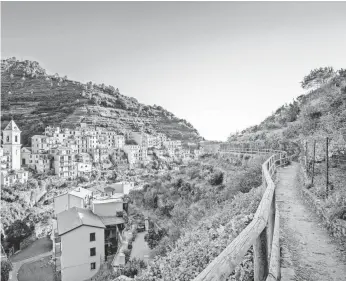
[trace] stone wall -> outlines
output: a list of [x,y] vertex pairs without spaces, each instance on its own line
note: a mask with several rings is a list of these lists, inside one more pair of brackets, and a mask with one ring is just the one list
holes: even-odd
[[323,206],[320,199],[319,199],[311,192],[305,188],[310,182],[310,180],[307,175],[305,169],[304,171],[303,165],[300,165],[299,179],[302,184],[299,189],[303,199],[318,215],[322,219],[323,223],[331,234],[335,237],[339,238],[346,241],[346,221],[340,219],[336,219],[330,220],[329,216],[328,216],[327,212]]

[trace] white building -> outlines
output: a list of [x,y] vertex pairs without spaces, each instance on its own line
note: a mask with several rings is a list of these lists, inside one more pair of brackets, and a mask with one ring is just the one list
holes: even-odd
[[79,187],[71,191],[60,195],[55,197],[54,198],[54,209],[55,215],[56,215],[66,210],[70,209],[74,207],[82,208],[86,208],[90,203],[90,199],[92,198],[92,192],[86,189]]
[[54,157],[53,167],[56,175],[58,175],[63,178],[69,178],[73,179],[77,177],[77,166],[75,160],[75,156],[74,152],[71,148],[67,147],[60,147],[59,145],[59,147],[51,149],[49,153]]
[[1,173],[1,186],[10,186],[16,183],[21,183],[23,184],[27,182],[28,178],[28,172],[22,169],[23,170],[10,171],[6,170],[2,170]]
[[21,169],[21,158],[20,154],[21,146],[20,138],[21,132],[18,127],[12,119],[3,131],[3,146],[4,154],[8,153],[10,156],[10,169],[17,170]]
[[61,276],[61,281],[82,281],[93,277],[100,270],[100,265],[104,262],[105,256],[105,231],[106,227],[102,220],[89,209],[85,209],[73,207],[73,208],[62,212],[57,215],[57,232],[60,242],[54,244],[55,252],[60,252],[60,254],[56,256],[58,260],[56,264],[60,264]]
[[24,147],[22,148],[21,149],[21,161],[23,166],[27,166],[28,165],[30,160],[30,156],[32,153],[31,148],[29,147]]
[[119,182],[112,184],[113,189],[114,187],[115,193],[118,193],[129,194],[130,190],[132,190],[134,187],[134,182],[122,181],[123,182]]
[[[53,253],[55,257],[57,271],[61,271],[61,277],[62,281],[82,281],[93,277],[98,271],[109,255],[112,256],[117,252],[121,234],[124,228],[123,210],[127,210],[127,206],[124,208],[123,194],[113,194],[112,196],[104,199],[93,200],[91,207],[81,208],[75,206],[62,211],[57,210],[57,221],[53,220],[53,224],[52,239],[54,240],[53,247]],[[75,189],[74,193],[70,191],[69,195],[76,197],[81,196],[79,202],[82,203],[83,197],[86,193],[83,189],[79,190]],[[66,203],[69,199],[65,196],[63,201]]]
[[132,165],[139,163],[145,163],[148,161],[147,158],[147,150],[146,148],[139,145],[125,145],[123,149],[126,154],[127,152],[129,164]]

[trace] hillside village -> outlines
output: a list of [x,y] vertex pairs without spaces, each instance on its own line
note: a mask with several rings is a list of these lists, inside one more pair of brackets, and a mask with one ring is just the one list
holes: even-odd
[[[141,170],[176,170],[182,164],[197,158],[202,155],[204,150],[200,145],[190,144],[183,146],[181,141],[170,139],[162,133],[152,135],[137,131],[127,131],[124,135],[104,128],[81,123],[73,129],[47,126],[43,135],[32,135],[31,140],[31,147],[22,147],[21,140],[21,131],[14,120],[11,120],[2,132],[1,163],[1,185],[8,190],[22,186],[26,186],[30,181],[40,178],[49,179],[54,177],[65,182],[70,182],[70,188],[57,190],[44,188],[34,204],[42,205],[43,200],[48,199],[53,208],[50,218],[46,213],[43,234],[51,235],[53,243],[53,254],[56,271],[62,280],[82,280],[92,277],[100,268],[104,260],[111,258],[113,266],[125,264],[125,255],[118,250],[125,241],[131,240],[131,233],[124,235],[125,219],[128,215],[128,202],[126,198],[130,191],[142,186],[135,176],[133,181],[121,181],[121,171],[133,171],[134,175]],[[94,227],[95,231],[89,241],[96,241],[91,256],[95,256],[95,261],[89,264],[83,263],[88,258],[89,254],[83,253],[76,256],[76,252],[69,241],[75,237],[80,237],[82,231],[92,231]],[[25,240],[6,249],[10,255],[28,245],[37,239],[38,228],[36,224],[36,231]],[[102,172],[116,174],[117,181],[107,182],[100,186],[97,175]],[[6,234],[6,229],[12,225],[2,219],[2,233]],[[79,216],[83,218],[76,227]],[[86,188],[81,187],[81,183],[86,183]],[[1,210],[8,209],[6,203]],[[84,264],[81,268],[75,264]],[[38,219],[37,223],[41,223],[42,219]],[[90,264],[93,270],[89,271]],[[84,275],[79,274],[84,271]]]

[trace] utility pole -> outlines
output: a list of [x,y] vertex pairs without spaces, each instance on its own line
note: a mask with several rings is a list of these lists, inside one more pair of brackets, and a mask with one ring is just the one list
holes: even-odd
[[328,198],[329,188],[328,184],[329,182],[329,166],[328,151],[329,140],[327,136],[326,141],[326,194]]
[[312,175],[311,186],[313,186],[314,182],[314,176],[315,160],[315,152],[316,144],[316,140],[314,140],[313,147],[313,155],[312,170]]

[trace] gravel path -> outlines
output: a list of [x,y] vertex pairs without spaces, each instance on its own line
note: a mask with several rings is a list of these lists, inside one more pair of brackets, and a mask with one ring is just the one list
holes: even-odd
[[290,253],[295,273],[295,281],[346,281],[346,266],[345,257],[346,253],[342,251],[338,245],[323,227],[321,222],[315,213],[311,211],[301,198],[298,189],[300,184],[297,177],[299,166],[296,162],[291,165],[280,169],[278,176],[279,181],[277,187],[276,194],[276,198],[280,211],[280,225],[282,228],[282,237]]

